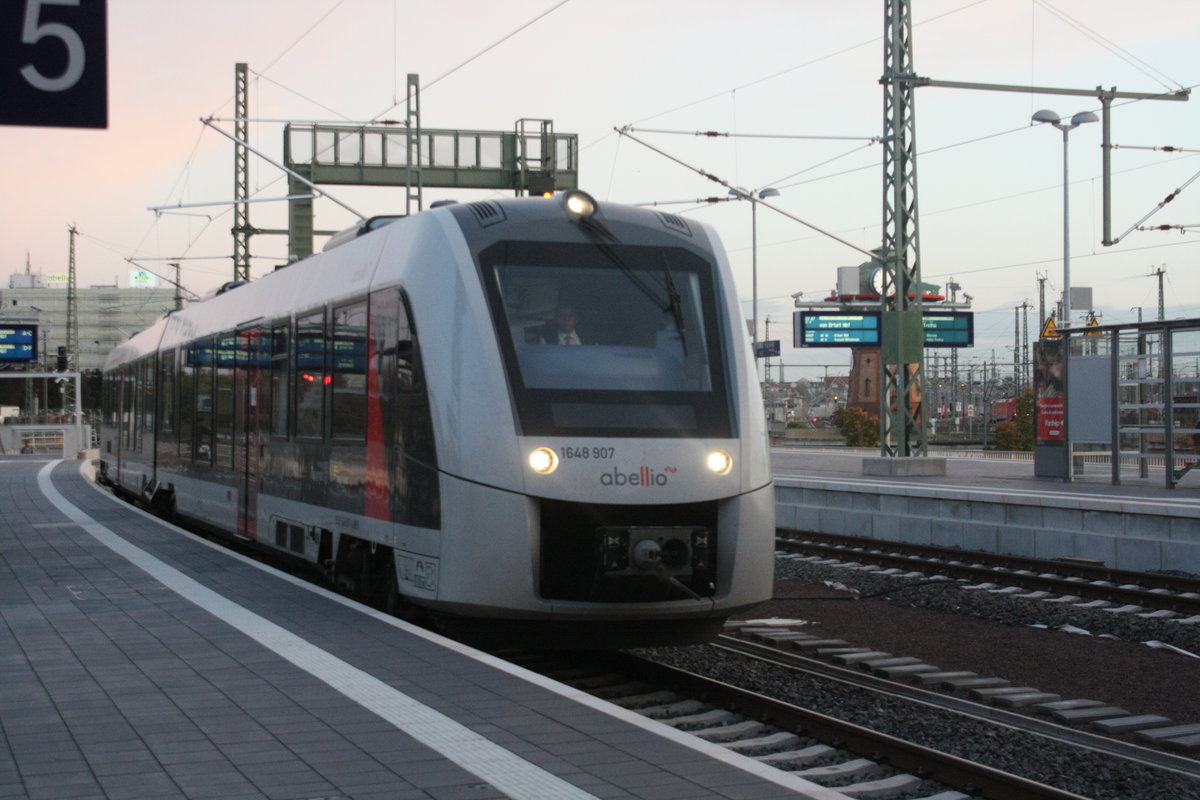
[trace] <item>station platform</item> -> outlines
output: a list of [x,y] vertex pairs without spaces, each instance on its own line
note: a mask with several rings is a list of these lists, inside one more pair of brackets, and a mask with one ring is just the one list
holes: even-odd
[[184,532],[113,498],[90,482],[86,462],[11,455],[0,462],[0,798],[156,798],[327,800],[654,798],[845,798],[841,794],[760,764],[273,570]]
[[864,475],[863,459],[878,458],[878,451],[795,448],[775,448],[772,453],[776,492],[777,525],[783,529],[849,535],[1050,559],[1066,557],[1098,561],[1115,568],[1142,571],[1178,570],[1200,575],[1200,473],[1169,490],[1160,482],[1112,484],[1097,467],[1096,476],[1074,481],[1035,477],[1033,461],[993,459],[984,451],[969,457],[937,452],[946,462],[945,475]]

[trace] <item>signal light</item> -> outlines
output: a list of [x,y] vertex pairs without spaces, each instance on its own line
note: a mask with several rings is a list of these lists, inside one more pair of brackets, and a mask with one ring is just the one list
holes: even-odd
[[68,366],[67,355],[67,351],[65,346],[59,346],[57,350],[56,367],[56,371],[63,372],[67,370]]
[[528,189],[531,196],[549,197],[553,195],[555,190],[555,180],[552,176],[536,175],[531,175],[528,180]]

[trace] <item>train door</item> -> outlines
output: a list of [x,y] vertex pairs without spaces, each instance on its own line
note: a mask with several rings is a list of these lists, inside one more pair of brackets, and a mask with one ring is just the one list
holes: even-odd
[[268,380],[269,358],[261,326],[240,329],[237,334],[237,361],[235,394],[237,435],[235,462],[235,476],[239,497],[238,520],[238,534],[248,539],[255,539],[257,535],[257,505],[264,440],[264,403],[266,399],[266,384]]
[[112,435],[108,443],[113,455],[114,473],[108,477],[120,486],[126,457],[126,439],[132,416],[131,410],[132,394],[128,381],[129,366],[125,365],[110,373],[112,383],[111,406],[112,412],[111,425]]

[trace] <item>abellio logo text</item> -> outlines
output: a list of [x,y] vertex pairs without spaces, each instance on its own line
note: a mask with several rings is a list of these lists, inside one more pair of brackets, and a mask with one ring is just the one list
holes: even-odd
[[647,466],[643,466],[636,472],[621,472],[615,468],[610,472],[606,472],[601,475],[600,481],[603,486],[630,486],[651,487],[667,485],[669,479],[666,473],[677,471],[672,467],[666,467],[663,472],[658,472]]

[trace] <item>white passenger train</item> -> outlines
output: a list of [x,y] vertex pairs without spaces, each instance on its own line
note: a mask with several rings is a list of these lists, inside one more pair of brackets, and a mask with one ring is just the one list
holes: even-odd
[[[769,598],[773,582],[774,499],[761,397],[726,255],[708,225],[653,211],[598,203],[577,190],[545,198],[517,198],[445,206],[400,219],[376,218],[331,241],[324,252],[170,314],[111,352],[104,371],[101,479],[173,516],[313,563],[343,588],[398,613],[429,612],[441,620],[506,620],[536,630],[597,643],[696,641],[712,636],[727,616]],[[559,346],[557,317],[574,313],[581,346]]]

